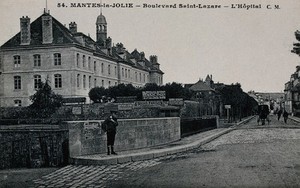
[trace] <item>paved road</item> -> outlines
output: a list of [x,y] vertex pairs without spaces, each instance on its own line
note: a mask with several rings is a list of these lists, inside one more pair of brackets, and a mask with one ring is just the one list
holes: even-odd
[[300,187],[300,129],[295,128],[296,124],[290,121],[287,125],[282,122],[277,121],[275,117],[271,117],[271,124],[263,126],[258,125],[255,119],[251,121],[237,130],[231,132],[197,149],[186,152],[151,160],[106,166],[77,166],[69,165],[34,181],[34,187],[234,187]]

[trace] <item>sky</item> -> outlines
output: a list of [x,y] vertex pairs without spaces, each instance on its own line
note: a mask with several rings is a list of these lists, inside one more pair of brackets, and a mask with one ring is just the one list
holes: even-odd
[[[214,81],[229,84],[239,82],[245,92],[252,90],[259,92],[283,92],[285,83],[290,80],[290,75],[296,71],[295,67],[300,64],[300,57],[292,53],[293,43],[297,42],[294,35],[295,30],[300,30],[300,0],[294,0],[187,0],[183,1],[175,0],[102,0],[102,3],[113,5],[115,3],[132,3],[133,8],[102,8],[102,12],[108,23],[108,34],[112,39],[114,44],[122,42],[127,50],[131,52],[135,49],[145,52],[146,57],[157,54],[161,69],[164,73],[164,83],[175,82],[184,84],[189,83],[195,83],[200,79],[205,79],[207,74],[212,75]],[[20,31],[19,17],[29,16],[32,22],[42,14],[46,4],[46,0],[0,0],[0,46]],[[99,8],[70,7],[72,3],[100,3],[100,0],[48,0],[47,5],[51,15],[68,27],[69,23],[75,21],[78,27],[78,31],[91,36],[95,40],[96,29],[95,25],[96,19],[100,12]],[[179,4],[214,5],[221,5],[221,8],[179,8]],[[175,4],[177,8],[143,8],[144,4]],[[237,8],[237,4],[253,6],[259,4],[262,8]],[[58,7],[59,3],[63,3],[68,7]],[[275,5],[279,5],[279,9],[275,9]],[[267,10],[269,4],[272,9]]]

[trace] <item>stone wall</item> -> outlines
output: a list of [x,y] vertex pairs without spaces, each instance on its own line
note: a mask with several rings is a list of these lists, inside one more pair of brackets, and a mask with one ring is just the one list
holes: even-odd
[[[94,103],[96,104],[86,104],[66,105],[59,108],[51,117],[39,122],[41,123],[45,122],[47,124],[54,121],[56,125],[58,121],[72,121],[81,120],[96,119],[101,120],[105,119],[106,114],[105,110],[106,106],[111,105],[109,104]],[[131,108],[118,110],[118,117],[122,119],[147,118],[159,117],[160,113],[160,108],[157,106],[135,106],[132,104],[123,104],[131,106],[129,107]],[[30,121],[34,121],[32,119],[28,119],[28,111],[26,107],[0,107],[0,121],[8,120],[15,119],[13,120],[19,119],[24,124],[30,124]],[[18,121],[15,121],[11,124],[18,123]],[[113,105],[118,105],[117,103]]]
[[68,163],[68,130],[35,130],[29,129],[27,130],[23,129],[13,130],[15,129],[6,130],[1,127],[0,134],[0,169],[11,168],[18,168],[22,167],[33,168],[40,167],[61,166]]
[[[119,104],[123,105],[119,103],[110,104],[94,103],[95,104],[73,105],[69,105],[63,106],[52,116],[58,119],[63,119],[67,117],[68,117],[69,120],[81,120],[96,119],[101,120],[105,119],[106,114],[105,109],[107,106],[112,105],[118,106]],[[126,104],[128,105],[132,105],[127,110],[119,110],[118,113],[118,118],[123,119],[145,118],[159,117],[159,115],[160,110],[157,106],[157,108],[153,107],[147,107],[141,106],[137,107],[133,106],[133,104]]]
[[[117,133],[115,143],[115,151],[122,151],[155,146],[175,141],[180,139],[180,117],[171,117],[169,118],[159,118],[131,119],[127,119],[119,120],[119,125],[117,128]],[[102,121],[98,120],[99,121],[80,121],[66,122],[66,124],[69,128],[69,138],[70,157],[89,154],[102,153],[106,153],[106,133],[102,131],[100,126]]]

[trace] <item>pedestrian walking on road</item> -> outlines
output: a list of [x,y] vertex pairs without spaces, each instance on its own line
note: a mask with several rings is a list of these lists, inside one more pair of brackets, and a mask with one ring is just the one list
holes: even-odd
[[287,123],[288,115],[288,113],[285,109],[283,114],[284,122]]
[[282,112],[281,108],[277,113],[278,119],[279,122]]
[[105,120],[102,124],[102,129],[107,132],[107,155],[114,154],[112,155],[117,155],[117,154],[114,150],[114,146],[116,131],[118,124],[117,117],[116,115],[117,111],[111,111],[111,113],[109,117],[105,119]]

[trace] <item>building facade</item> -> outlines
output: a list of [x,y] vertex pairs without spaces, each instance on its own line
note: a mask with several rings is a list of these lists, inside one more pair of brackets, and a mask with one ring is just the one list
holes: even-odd
[[220,95],[216,89],[215,90],[216,85],[220,85],[219,84],[215,84],[212,78],[212,75],[207,75],[205,80],[199,79],[199,81],[193,84],[187,84],[186,83],[185,88],[189,88],[193,93],[192,100],[198,101],[199,103],[199,116],[216,115],[222,116],[223,111],[222,108],[223,106]]
[[285,82],[284,99],[284,106],[287,111],[288,112],[298,116],[300,115],[300,66],[296,66],[296,71],[291,75],[290,79],[286,84]]
[[20,18],[20,32],[13,37],[0,47],[0,107],[13,106],[27,106],[31,104],[29,97],[35,93],[39,86],[39,82],[48,80],[54,92],[61,95],[66,98],[84,97],[88,98],[88,93],[91,88],[96,87],[108,87],[117,85],[123,83],[139,87],[143,86],[147,83],[155,83],[159,85],[163,84],[163,73],[157,60],[157,56],[153,55],[148,60],[143,52],[136,50],[129,53],[121,42],[112,47],[112,39],[107,36],[107,24],[106,19],[101,13],[96,20],[96,40],[82,33],[77,31],[77,23],[71,22],[68,29],[57,20],[48,12],[43,12],[45,13],[31,23],[29,17],[24,17]]

